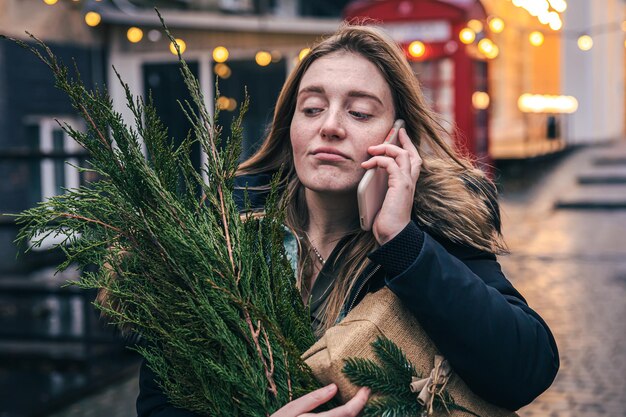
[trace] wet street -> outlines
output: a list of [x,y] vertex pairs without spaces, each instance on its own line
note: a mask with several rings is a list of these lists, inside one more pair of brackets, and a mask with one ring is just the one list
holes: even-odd
[[[512,254],[501,259],[506,274],[551,327],[560,349],[561,367],[553,386],[534,402],[520,411],[521,417],[626,416],[626,174],[626,147],[585,149],[570,156],[559,164],[549,177],[523,195],[503,196],[505,232]],[[605,181],[585,182],[584,178],[604,176]]]
[[[524,187],[503,187],[502,200],[504,232],[512,254],[500,258],[507,276],[548,323],[553,331],[560,349],[561,369],[553,386],[533,403],[519,411],[520,417],[594,417],[599,416],[626,417],[626,173],[626,145],[582,149],[563,158],[534,184]],[[134,403],[137,393],[137,377],[132,377],[53,416],[58,417],[101,417],[108,416],[126,417],[135,416]],[[606,181],[580,181],[581,177],[595,176]]]

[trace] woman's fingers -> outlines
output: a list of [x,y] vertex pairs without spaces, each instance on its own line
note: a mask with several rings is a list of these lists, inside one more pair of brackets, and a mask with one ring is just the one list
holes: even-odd
[[376,156],[380,156],[384,155],[393,158],[401,169],[410,169],[411,162],[409,152],[402,148],[398,146],[389,144],[381,144],[369,148],[368,151],[371,155]]
[[[368,151],[372,156],[386,156],[394,159],[398,166],[403,170],[410,173],[410,176],[416,180],[420,170],[422,161],[415,146],[406,133],[405,129],[401,129],[399,133],[400,145],[384,144],[376,145],[369,148]],[[370,163],[362,165],[366,169],[376,166],[376,164]],[[371,161],[374,158],[370,158],[367,162]]]
[[414,144],[409,137],[405,129],[401,128],[399,134],[399,141],[401,146],[409,153],[409,157],[411,162],[411,175],[417,180],[420,172],[422,163],[422,159]]
[[391,157],[387,156],[375,156],[362,163],[362,168],[369,169],[375,167],[379,167],[385,169],[389,175],[402,175],[402,171],[406,171],[409,169],[402,170],[395,159]]
[[337,391],[337,387],[334,383],[311,392],[299,398],[288,403],[274,413],[273,413],[271,417],[295,417],[303,415],[308,412],[327,402],[334,397]]
[[[363,387],[357,393],[350,401],[343,405],[322,413],[315,414],[320,417],[356,417],[364,408],[371,392],[369,388]],[[314,414],[308,414],[302,417],[314,416]]]

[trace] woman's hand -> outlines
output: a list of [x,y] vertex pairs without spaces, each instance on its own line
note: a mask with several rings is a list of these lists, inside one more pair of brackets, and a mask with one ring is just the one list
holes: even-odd
[[416,148],[407,135],[406,130],[401,128],[398,135],[400,146],[389,144],[382,144],[369,147],[368,152],[374,156],[361,164],[363,168],[368,169],[378,167],[386,170],[389,176],[388,183],[388,190],[382,206],[374,220],[372,231],[378,243],[382,246],[402,231],[411,220],[411,214],[414,198],[415,188],[420,172],[422,161]]
[[337,387],[334,383],[319,389],[290,402],[274,413],[271,417],[307,417],[311,416],[330,417],[356,417],[364,407],[368,399],[370,391],[368,388],[361,388],[350,401],[343,405],[318,414],[308,412],[327,402],[334,397],[337,391]]

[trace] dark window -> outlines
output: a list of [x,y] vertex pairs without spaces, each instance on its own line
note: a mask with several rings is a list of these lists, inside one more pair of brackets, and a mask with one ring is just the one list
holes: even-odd
[[[184,83],[178,63],[153,63],[143,65],[144,89],[144,97],[148,97],[150,92],[159,117],[167,128],[169,136],[178,147],[191,130],[191,125],[182,111],[178,102],[185,103],[185,101],[192,102],[191,97]],[[199,169],[201,162],[199,145],[195,144],[192,150],[192,161],[195,167]],[[197,63],[187,62],[192,73],[197,77],[199,72]]]
[[[58,195],[65,193],[63,189],[66,185],[65,170],[65,166],[66,162],[64,159],[56,158],[54,160],[53,158],[54,174],[55,194]],[[56,129],[52,131],[53,151],[54,154],[61,154],[65,153],[64,146],[64,131]]]
[[239,114],[240,105],[244,98],[244,91],[246,87],[250,98],[249,109],[244,119],[243,130],[244,139],[242,159],[250,156],[259,146],[272,119],[277,98],[286,77],[286,64],[284,59],[274,62],[264,67],[258,65],[253,58],[250,60],[235,60],[226,62],[231,71],[231,75],[226,79],[219,79],[220,96],[236,100],[236,106],[232,111],[222,110],[218,121],[223,127],[222,138],[226,139],[231,134],[230,125],[234,117]]

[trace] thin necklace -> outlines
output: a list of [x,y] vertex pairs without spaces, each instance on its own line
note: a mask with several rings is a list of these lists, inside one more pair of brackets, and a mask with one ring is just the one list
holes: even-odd
[[325,265],[326,260],[324,259],[318,250],[312,242],[311,239],[306,231],[304,232],[309,242],[311,247],[316,255],[318,259],[321,263],[323,265]]

